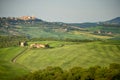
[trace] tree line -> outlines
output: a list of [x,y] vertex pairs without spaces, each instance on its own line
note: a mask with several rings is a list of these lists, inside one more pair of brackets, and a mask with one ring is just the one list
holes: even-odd
[[113,63],[108,66],[110,67],[104,67],[96,66],[88,68],[76,67],[74,67],[68,70],[63,70],[62,68],[58,67],[48,67],[45,69],[33,72],[34,73],[29,73],[29,74],[22,77],[16,78],[18,80],[120,80],[120,64]]
[[81,40],[79,39],[73,39],[67,38],[59,39],[51,37],[45,38],[40,37],[42,38],[31,38],[24,36],[0,36],[0,48],[9,47],[15,46],[19,46],[20,42],[31,41],[29,42],[42,41],[60,41],[73,42],[87,42],[100,41],[99,39],[90,40],[88,39]]
[[14,46],[19,46],[19,42],[22,41],[27,41],[27,38],[23,36],[0,36],[0,48],[2,48]]

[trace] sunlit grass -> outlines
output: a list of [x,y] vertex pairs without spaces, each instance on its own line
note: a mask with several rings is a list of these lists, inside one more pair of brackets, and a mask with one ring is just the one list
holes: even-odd
[[[88,67],[96,65],[105,66],[106,66],[111,63],[119,63],[120,59],[120,53],[119,55],[120,49],[120,47],[117,47],[120,45],[103,44],[99,42],[91,42],[89,43],[82,43],[76,44],[66,45],[62,47],[57,47],[46,49],[30,49],[28,50],[23,54],[17,58],[17,63],[21,64],[32,70],[36,70],[46,68],[48,66],[59,66],[63,68],[64,69],[68,69],[75,66]],[[55,43],[51,44],[52,45]]]

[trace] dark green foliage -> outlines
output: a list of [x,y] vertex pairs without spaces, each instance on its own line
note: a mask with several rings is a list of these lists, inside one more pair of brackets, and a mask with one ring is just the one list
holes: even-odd
[[[19,46],[19,42],[22,41],[26,41],[28,39],[26,37],[16,36],[0,36],[0,48],[8,47],[13,46]],[[25,42],[26,47],[27,45],[27,43]]]
[[97,39],[97,38],[92,40],[88,39],[82,39],[84,40],[80,39],[73,39],[71,38],[72,39],[68,38],[59,39],[50,37],[48,38],[33,38],[28,41],[32,41],[30,42],[39,41],[60,41],[73,42],[88,42],[101,41],[101,39]]
[[64,72],[61,68],[57,67],[48,67],[45,69],[34,72],[27,75],[21,78],[18,78],[18,80],[120,80],[120,64],[112,63],[114,64],[110,64],[109,68],[107,67],[103,67],[97,66],[91,67],[87,69],[86,69],[79,67],[75,67],[67,71],[65,69]]
[[97,23],[71,23],[67,25],[73,26],[77,26],[83,28],[91,27],[95,26],[99,26],[98,25]]
[[28,46],[28,44],[26,40],[24,43],[24,46]]

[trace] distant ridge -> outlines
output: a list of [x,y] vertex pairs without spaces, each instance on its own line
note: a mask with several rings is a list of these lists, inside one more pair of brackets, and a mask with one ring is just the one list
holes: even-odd
[[120,26],[120,17],[116,17],[116,18],[103,22],[102,23],[106,25],[113,25]]
[[[25,21],[30,20],[36,20],[43,21],[43,20],[38,18],[34,16],[21,16],[19,17],[0,17],[0,20],[4,20],[2,19],[7,20],[9,21],[10,20],[27,20]],[[101,21],[100,23],[111,24],[119,24],[120,26],[120,17],[116,17],[116,18],[106,21]],[[79,24],[77,25],[82,24],[80,25],[84,27],[85,24],[85,27],[87,23],[88,25],[87,26],[91,25],[89,26],[93,25],[97,26],[95,25],[98,24],[98,22],[91,22],[93,23],[89,22],[85,22],[83,23],[68,23],[69,24]],[[56,23],[58,23],[57,21]],[[47,22],[47,21],[46,20],[46,22]],[[67,24],[67,23],[66,23],[66,24]]]
[[88,22],[90,23],[86,22],[88,23],[72,23],[68,25],[73,26],[84,28],[89,27],[93,27],[99,25],[96,23],[92,23]]
[[67,25],[80,27],[82,28],[93,27],[101,25],[108,26],[115,26],[120,27],[120,17],[116,17],[116,18],[106,21],[99,22],[95,22],[91,23],[92,22],[80,23],[70,23]]
[[109,20],[106,22],[113,23],[120,23],[120,17],[117,17],[111,20]]
[[[111,36],[117,35],[118,37],[115,36],[118,40],[119,36],[118,36],[120,32],[120,30],[119,32],[120,26],[116,23],[119,23],[120,18],[116,18],[108,21],[103,22],[99,22],[91,23],[90,22],[84,23],[71,23],[55,22],[50,22],[44,21],[33,16],[24,16],[20,17],[0,17],[0,35],[18,36],[25,36],[30,39],[31,38],[38,38],[40,37],[44,39],[45,38],[52,38],[61,40],[66,39],[93,39],[102,38],[99,36],[104,36],[104,35],[108,37],[109,38],[111,38]],[[88,36],[89,35],[91,36]],[[93,36],[94,35],[96,36]],[[96,37],[97,36],[99,37]]]
[[96,22],[92,23],[94,22],[90,23],[92,22],[82,23],[68,23],[54,22],[50,22],[44,21],[41,19],[37,18],[34,16],[23,16],[19,17],[0,17],[0,22],[1,26],[11,25],[15,24],[13,25],[17,24],[15,25],[20,24],[33,24],[41,22],[45,23],[43,22],[47,23],[45,24],[49,23],[53,24],[54,23],[63,25],[61,24],[65,24],[69,26],[74,26],[84,28],[89,27],[93,27],[101,25],[110,26],[118,26],[119,28],[120,24],[120,17],[117,17],[113,19],[106,21],[100,22]]

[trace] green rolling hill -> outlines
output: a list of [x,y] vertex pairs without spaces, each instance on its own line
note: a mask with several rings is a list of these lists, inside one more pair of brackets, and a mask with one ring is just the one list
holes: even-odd
[[[47,41],[42,43],[49,43],[54,48],[48,49],[29,49],[23,54],[17,58],[16,62],[25,66],[32,70],[42,69],[48,66],[59,66],[63,68],[63,69],[67,69],[71,68],[75,66],[88,67],[97,65],[104,66],[108,66],[108,64],[113,63],[119,63],[120,59],[120,53],[119,55],[120,49],[120,45],[106,44],[100,42],[96,42],[80,43],[68,43],[55,41],[51,42]],[[64,44],[64,46],[62,47],[58,47],[62,44]],[[43,42],[39,42],[41,43]],[[57,47],[54,47],[55,46]]]
[[[107,66],[106,67],[111,63],[119,63],[120,61],[120,53],[119,55],[120,49],[120,45],[119,41],[110,41],[102,42],[98,41],[92,42],[74,42],[56,41],[38,41],[38,42],[35,43],[42,43],[43,44],[47,43],[49,44],[51,48],[43,48],[39,49],[26,47],[17,47],[1,48],[0,51],[0,79],[5,80],[11,80],[17,77],[19,77],[26,74],[30,72],[33,72],[40,69],[43,69],[49,66],[57,66],[62,68],[63,69],[67,70],[73,67],[78,66],[85,68],[88,68],[92,66],[98,65],[103,67]],[[36,42],[29,42],[29,45],[33,43],[34,43]],[[14,76],[13,74],[14,72]]]
[[[59,22],[47,22],[40,19],[34,18],[29,19],[25,20],[20,18],[12,18],[2,17],[4,18],[0,18],[0,35],[4,36],[8,35],[6,36],[26,36],[28,38],[47,38],[64,39],[73,39],[86,40],[86,39],[90,40],[99,39],[103,39],[118,38],[120,35],[119,36],[120,30],[119,24],[118,26],[114,25],[109,25],[101,23],[97,24],[99,23],[71,23],[71,24]],[[115,23],[115,21],[119,22],[119,19],[117,18],[115,19],[114,19],[111,21]],[[95,34],[93,33],[97,32],[100,31],[100,33],[99,34]],[[79,33],[81,34],[74,34],[74,32]],[[101,38],[104,37],[106,38]]]
[[[65,70],[68,70],[72,68],[77,66],[79,67],[88,68],[96,65],[104,67],[108,67],[109,64],[114,63],[118,63],[119,65],[120,59],[120,29],[119,25],[113,25],[114,21],[114,18],[112,21],[112,25],[110,24],[102,23],[98,24],[94,23],[74,24],[70,24],[58,22],[47,22],[40,19],[34,18],[24,20],[21,18],[10,18],[2,17],[4,18],[0,18],[0,80],[13,80],[25,75],[29,73],[31,73],[40,69],[44,70],[46,67],[51,66],[55,67],[56,66],[60,67]],[[35,48],[31,48],[29,47],[31,43],[36,43],[49,44],[50,48],[43,48],[39,49]],[[21,47],[18,46],[20,41],[27,41],[29,46]],[[119,22],[118,19],[117,17],[117,22]]]
[[23,66],[20,65],[12,62],[12,59],[18,54],[22,51],[24,50],[24,48],[16,47],[11,47],[7,48],[0,48],[0,80],[12,80],[17,77],[20,77],[24,75],[29,73],[29,70]]

